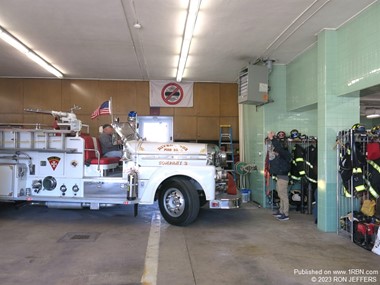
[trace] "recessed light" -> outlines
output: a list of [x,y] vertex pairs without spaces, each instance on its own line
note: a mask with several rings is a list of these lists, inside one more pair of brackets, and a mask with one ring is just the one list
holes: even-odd
[[139,29],[143,26],[138,22],[136,22],[133,26],[134,28]]

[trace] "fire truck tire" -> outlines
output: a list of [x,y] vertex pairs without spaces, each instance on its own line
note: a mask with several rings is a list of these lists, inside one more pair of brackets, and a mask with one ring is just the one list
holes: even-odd
[[159,194],[159,206],[161,214],[168,223],[173,225],[180,226],[185,226],[195,221],[199,214],[200,206],[199,196],[196,190],[190,182],[184,178],[175,178],[167,181],[162,185]]

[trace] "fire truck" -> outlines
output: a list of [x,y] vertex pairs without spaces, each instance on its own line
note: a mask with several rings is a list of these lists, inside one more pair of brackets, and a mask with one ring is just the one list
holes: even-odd
[[89,134],[88,129],[77,117],[73,110],[66,112],[25,109],[25,111],[52,115],[56,121],[56,127],[45,127],[40,124],[0,124],[0,177],[2,184],[0,191],[0,202],[11,202],[19,204],[38,205],[62,209],[77,209],[88,208],[96,211],[101,208],[122,205],[133,205],[135,217],[138,213],[138,205],[154,204],[157,200],[162,217],[170,224],[180,226],[188,225],[196,220],[201,207],[208,203],[210,209],[231,209],[240,207],[241,197],[238,193],[231,193],[228,189],[228,172],[222,168],[226,165],[226,153],[220,150],[216,145],[200,143],[170,142],[148,142],[138,136],[135,126],[129,123],[119,123],[117,119],[111,123],[122,144],[123,158],[111,158],[103,157],[98,138]]

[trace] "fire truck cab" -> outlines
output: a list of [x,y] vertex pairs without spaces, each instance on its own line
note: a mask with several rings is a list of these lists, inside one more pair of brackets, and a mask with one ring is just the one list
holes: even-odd
[[84,131],[82,123],[73,112],[42,111],[37,109],[26,111],[50,114],[59,120],[60,129],[44,128],[37,124],[33,126],[3,124],[0,128],[0,177],[2,184],[0,191],[0,201],[26,203],[32,205],[43,205],[53,208],[65,208],[78,209],[87,207],[94,210],[117,205],[134,205],[136,216],[138,204],[153,204],[157,199],[160,211],[167,222],[174,225],[183,226],[192,223],[197,217],[201,206],[208,202],[211,209],[226,209],[239,208],[241,199],[239,195],[227,195],[227,171],[223,170],[226,160],[226,155],[216,145],[195,143],[169,142],[171,143],[147,142],[135,135],[131,136],[131,131],[135,133],[131,124],[121,124],[116,121],[111,123],[122,142],[123,158],[103,158],[97,139]]

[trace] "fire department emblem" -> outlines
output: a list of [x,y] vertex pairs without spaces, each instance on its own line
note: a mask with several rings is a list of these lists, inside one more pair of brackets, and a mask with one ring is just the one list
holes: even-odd
[[47,158],[53,170],[55,170],[57,167],[59,163],[61,158],[60,157],[52,156]]

